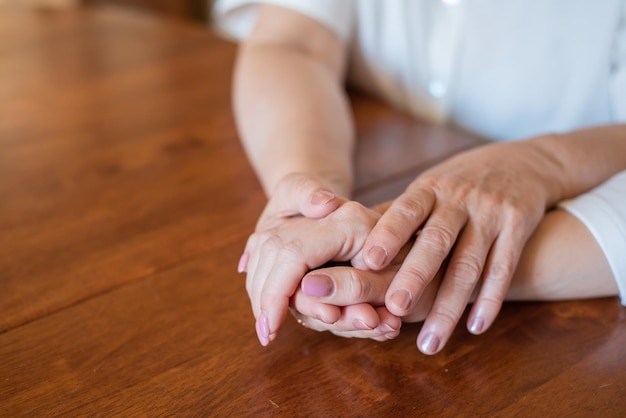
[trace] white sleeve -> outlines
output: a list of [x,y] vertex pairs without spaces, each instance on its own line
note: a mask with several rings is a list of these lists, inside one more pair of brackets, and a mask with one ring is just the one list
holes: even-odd
[[213,19],[218,30],[226,36],[238,40],[245,38],[250,32],[256,20],[257,6],[261,3],[272,4],[291,9],[320,22],[334,32],[342,42],[347,42],[352,31],[352,25],[354,17],[352,0],[218,0],[213,7]]
[[590,231],[600,246],[608,262],[618,286],[622,304],[626,306],[626,170],[614,176],[596,188],[584,194],[573,199],[561,202],[559,206],[578,218]]
[[609,87],[612,115],[613,122],[626,122],[626,0],[623,0],[621,7],[621,17],[614,41],[609,83]]

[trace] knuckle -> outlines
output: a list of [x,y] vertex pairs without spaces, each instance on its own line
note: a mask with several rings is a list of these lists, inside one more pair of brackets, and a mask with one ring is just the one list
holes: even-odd
[[335,221],[342,223],[352,224],[354,228],[361,228],[368,231],[373,227],[376,222],[376,219],[373,215],[372,211],[356,201],[348,201],[339,207],[331,216],[333,216]]
[[471,214],[471,220],[483,233],[487,233],[489,235],[495,234],[495,230],[497,229],[498,225],[498,220],[494,216],[493,211],[494,205],[489,207],[481,208]]
[[505,291],[500,294],[496,295],[484,295],[479,297],[476,303],[481,305],[483,311],[489,312],[493,312],[495,316],[500,309],[502,305],[505,295],[504,296]]
[[527,218],[527,213],[524,207],[519,205],[515,202],[511,201],[507,201],[505,204],[505,209],[508,215],[509,221],[519,224],[523,223]]
[[402,271],[398,273],[398,278],[401,283],[398,287],[399,288],[405,287],[406,288],[416,287],[422,289],[426,287],[430,281],[429,275],[422,269],[413,264],[409,264],[402,267]]
[[436,191],[440,190],[443,185],[443,188],[448,185],[449,181],[448,177],[443,177],[440,175],[432,173],[426,175],[422,175],[417,182],[412,185],[413,187],[418,185],[422,188],[426,188],[431,190]]
[[392,244],[399,247],[403,245],[406,240],[401,231],[396,228],[392,225],[385,223],[377,225],[377,230],[380,237],[384,237],[383,240]]
[[453,329],[459,321],[462,311],[454,309],[451,305],[446,304],[442,304],[435,308],[434,314],[438,321],[442,322],[446,325],[451,329]]
[[412,197],[409,193],[405,193],[393,203],[393,207],[398,217],[399,217],[409,224],[416,226],[424,217],[426,213],[426,209],[422,202]]
[[337,211],[338,215],[350,218],[355,216],[360,217],[364,215],[367,209],[361,204],[355,201],[348,201],[341,206]]
[[501,261],[503,260],[492,263],[488,271],[487,281],[493,282],[508,283],[513,273],[514,268],[512,260]]
[[469,181],[465,181],[455,186],[455,195],[459,201],[464,201],[468,199],[471,195],[477,192],[477,185],[474,183]]
[[487,213],[492,212],[494,208],[506,208],[508,205],[503,195],[499,193],[489,192],[479,193],[476,197],[478,201],[478,205],[483,208]]
[[279,251],[279,260],[284,260],[285,262],[289,262],[293,260],[297,260],[302,253],[303,249],[303,243],[299,239],[295,239],[285,243]]
[[462,285],[471,286],[475,285],[482,273],[482,265],[479,258],[472,254],[467,254],[454,261],[450,266],[454,279]]
[[348,282],[349,284],[348,297],[353,300],[360,302],[368,300],[369,296],[371,293],[371,283],[366,280],[362,280],[361,276],[353,269],[348,269],[349,274],[349,278]]
[[283,245],[283,241],[279,234],[268,232],[266,233],[261,233],[259,241],[261,241],[262,252],[264,253],[269,252],[273,252],[279,250]]
[[420,234],[420,239],[431,246],[439,249],[447,253],[452,246],[455,240],[455,235],[452,230],[441,225],[426,225],[422,230]]
[[510,225],[514,228],[523,227],[528,221],[531,215],[530,208],[526,205],[519,199],[514,198],[510,198],[502,201],[500,205],[504,214],[504,220]]

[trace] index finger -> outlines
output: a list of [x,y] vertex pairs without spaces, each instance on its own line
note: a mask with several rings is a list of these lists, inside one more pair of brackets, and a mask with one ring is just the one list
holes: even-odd
[[421,187],[410,188],[398,197],[382,215],[369,235],[359,256],[366,267],[375,270],[379,270],[387,266],[397,255],[401,249],[414,235],[432,211],[435,201],[435,196],[432,190]]

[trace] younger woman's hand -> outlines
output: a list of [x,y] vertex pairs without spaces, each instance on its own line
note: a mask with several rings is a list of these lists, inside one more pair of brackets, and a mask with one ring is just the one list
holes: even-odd
[[[314,219],[324,217],[333,211],[345,200],[338,197],[322,180],[312,176],[301,174],[290,174],[281,180],[257,222],[255,230],[256,233],[272,228],[278,223],[285,221],[294,216],[302,216]],[[237,270],[242,273],[247,271],[248,263],[251,253],[246,249],[240,259]]]
[[[262,217],[255,233],[249,238],[244,255],[248,254],[246,262],[247,277],[246,286],[256,320],[256,329],[261,344],[266,345],[274,338],[285,317],[290,299],[295,293],[302,278],[307,272],[331,261],[348,261],[356,255],[379,216],[377,213],[355,202],[332,197],[325,205],[338,206],[334,211],[319,211],[326,216],[317,218],[303,216],[296,211],[281,211],[270,203],[266,212]],[[290,189],[286,186],[284,192],[278,191],[275,195],[277,200],[289,201],[291,195],[286,192]],[[320,319],[333,324],[338,318],[334,316]],[[285,193],[281,200],[280,193]]]

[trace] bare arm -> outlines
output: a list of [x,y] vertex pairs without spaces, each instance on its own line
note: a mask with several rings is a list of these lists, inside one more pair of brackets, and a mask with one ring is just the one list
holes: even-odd
[[[259,18],[251,35],[241,46],[235,74],[234,99],[236,120],[244,146],[269,199],[254,233],[249,239],[237,269],[247,272],[247,288],[256,320],[256,329],[260,341],[264,346],[274,339],[286,314],[289,301],[304,273],[290,274],[304,263],[316,264],[312,259],[294,260],[288,273],[280,274],[276,272],[296,250],[307,250],[299,244],[299,236],[317,225],[316,220],[329,215],[344,202],[339,196],[348,196],[352,189],[354,133],[347,99],[342,86],[345,61],[344,46],[333,32],[314,20],[284,8],[265,5],[259,7]],[[341,243],[339,235],[325,247]]]
[[547,300],[578,299],[618,295],[616,283],[607,261],[600,247],[589,231],[577,218],[563,210],[553,210],[546,215],[525,246],[506,298],[508,300]]
[[547,177],[545,183],[554,185],[548,197],[547,205],[551,206],[560,201],[580,195],[590,190],[614,175],[626,169],[626,124],[615,124],[588,128],[569,132],[564,134],[539,136],[528,140],[547,160],[552,160],[554,169]]
[[348,196],[352,186],[353,127],[348,104],[342,85],[345,62],[345,50],[337,36],[318,22],[290,10],[275,6],[263,5],[260,9],[258,22],[249,38],[241,46],[235,76],[235,112],[240,133],[249,157],[254,166],[267,194],[271,195],[281,179],[292,173],[303,173],[321,178],[338,194]]

